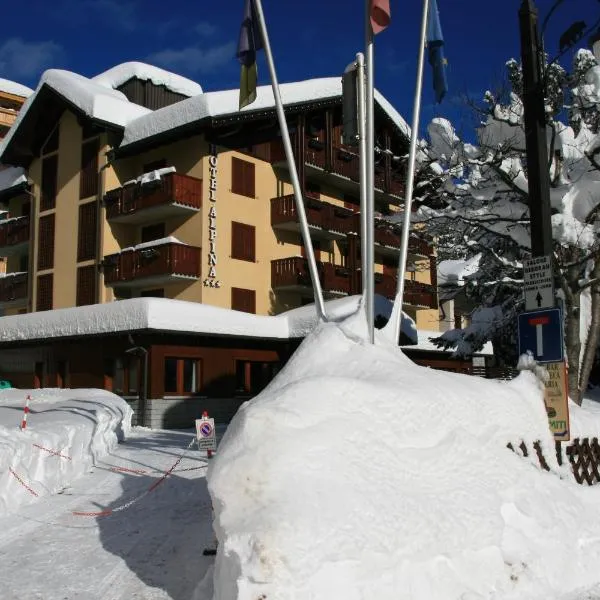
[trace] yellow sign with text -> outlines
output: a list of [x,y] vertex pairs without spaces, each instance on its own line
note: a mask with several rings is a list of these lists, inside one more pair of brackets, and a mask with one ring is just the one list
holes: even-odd
[[570,441],[570,432],[568,398],[568,387],[566,363],[562,361],[560,362],[547,363],[544,365],[549,375],[548,379],[545,383],[545,393],[544,395],[545,405],[548,416],[550,428],[556,441]]

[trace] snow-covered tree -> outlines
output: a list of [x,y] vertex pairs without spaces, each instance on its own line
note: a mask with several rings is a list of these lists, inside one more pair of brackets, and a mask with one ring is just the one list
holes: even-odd
[[[429,139],[422,147],[422,170],[415,196],[424,203],[419,212],[419,219],[441,242],[441,257],[450,248],[454,258],[461,253],[464,259],[480,255],[479,269],[468,277],[464,291],[476,307],[469,327],[448,332],[435,340],[441,347],[454,348],[457,354],[467,356],[480,348],[488,339],[493,342],[496,354],[514,366],[517,361],[516,315],[523,310],[523,281],[522,262],[531,255],[527,166],[525,147],[521,68],[515,60],[507,62],[510,93],[503,95],[485,94],[482,123],[477,132],[477,146],[461,141],[449,121],[435,118],[428,127]],[[600,327],[600,68],[591,52],[582,49],[577,52],[570,77],[558,63],[546,67],[546,108],[555,268],[558,294],[564,307],[566,348],[569,367],[569,391],[573,400],[579,403],[586,388],[598,343]]]

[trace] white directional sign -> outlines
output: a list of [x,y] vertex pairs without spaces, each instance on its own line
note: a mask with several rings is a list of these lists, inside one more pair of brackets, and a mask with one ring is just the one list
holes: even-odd
[[551,256],[542,256],[523,261],[524,277],[524,287],[525,309],[527,311],[553,307],[555,303],[551,260]]

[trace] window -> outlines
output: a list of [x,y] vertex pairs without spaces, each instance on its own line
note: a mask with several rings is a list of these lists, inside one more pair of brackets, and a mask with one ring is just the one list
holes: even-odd
[[357,197],[352,195],[344,194],[344,207],[353,211],[356,212],[360,210],[360,199]]
[[167,166],[166,159],[162,159],[156,160],[146,164],[143,167],[143,173],[149,173],[149,172],[164,168]]
[[187,358],[166,357],[164,364],[164,387],[165,395],[189,395],[198,392],[201,388],[201,360],[197,359]]
[[232,192],[241,195],[253,198],[255,197],[255,164],[235,157],[232,157]]
[[19,258],[19,271],[21,272],[25,272],[29,271],[29,255],[25,254],[26,255],[21,255]]
[[98,138],[82,144],[81,159],[80,184],[80,198],[85,198],[97,194],[98,188],[98,164],[99,142]]
[[54,265],[54,248],[55,226],[55,214],[50,214],[39,218],[38,249],[38,269],[40,270],[52,268]]
[[255,262],[255,228],[256,227],[236,222],[232,222],[232,252],[231,257],[235,259],[243,260],[251,262]]
[[65,360],[61,360],[57,362],[56,379],[56,384],[58,388],[63,388],[68,387],[68,362]]
[[95,265],[88,266],[77,268],[76,301],[76,306],[81,306],[90,305],[95,303],[96,271]]
[[236,392],[244,394],[256,394],[266,387],[279,370],[279,363],[273,362],[268,362],[244,360],[235,360],[236,384]]
[[37,287],[37,294],[36,311],[42,311],[51,310],[53,305],[53,275],[50,274],[38,276]]
[[140,371],[138,358],[117,358],[108,360],[105,365],[105,387],[114,393],[121,396],[127,395],[132,396],[138,395],[139,387],[139,377]]
[[255,290],[244,289],[232,287],[231,292],[231,309],[254,314],[256,313],[256,294]]
[[[313,240],[312,243],[315,258],[316,262],[321,260],[321,241],[319,240]],[[303,258],[306,258],[306,249],[304,245],[302,245],[301,248],[301,254]]]
[[77,261],[93,260],[96,256],[97,248],[97,208],[95,202],[89,202],[79,206],[78,242]]
[[57,179],[58,155],[54,155],[43,159],[42,164],[41,189],[41,193],[40,210],[43,211],[54,208],[56,204],[57,188]]
[[307,195],[313,198],[319,199],[320,198],[321,190],[320,186],[311,182],[306,182],[305,186]]
[[25,217],[29,217],[31,212],[31,204],[29,201],[25,201],[27,202],[24,202],[21,208],[21,215]]
[[33,388],[37,389],[45,387],[45,370],[43,362],[36,362],[34,366],[34,383]]
[[157,224],[151,225],[143,227],[141,231],[141,242],[143,243],[161,239],[165,237],[165,223],[159,223]]

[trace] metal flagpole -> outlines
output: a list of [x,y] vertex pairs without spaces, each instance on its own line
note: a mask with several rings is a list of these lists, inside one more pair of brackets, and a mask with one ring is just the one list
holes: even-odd
[[367,200],[367,179],[366,128],[365,82],[365,56],[361,53],[357,53],[356,57],[357,73],[357,89],[359,150],[359,171],[360,193],[360,212],[361,266],[362,288],[364,295],[367,288],[367,277],[368,273],[366,267],[368,260],[367,245],[365,241],[367,237],[367,212],[366,208]]
[[[309,270],[313,286],[317,313],[321,320],[326,320],[326,316],[322,290],[311,240],[303,201],[302,192],[295,163],[288,129],[280,94],[279,86],[267,31],[261,0],[253,0],[259,24],[267,62],[270,73],[277,114],[294,193],[296,208],[300,224],[302,237],[306,252]],[[299,158],[304,161],[304,156]]]
[[429,0],[424,0],[422,20],[415,95],[414,100],[408,168],[403,224],[402,229],[401,250],[399,259],[397,291],[391,316],[385,330],[391,327],[394,344],[398,344],[401,326],[404,285],[404,276],[407,260],[411,212],[414,184],[415,166],[420,114],[425,50],[428,18]]
[[365,306],[370,343],[374,343],[374,71],[374,54],[373,33],[370,18],[370,0],[365,1],[365,49],[366,71],[366,89],[365,93],[366,111],[366,208],[365,212],[366,228],[366,236],[360,242],[366,246],[365,258],[367,262],[361,266],[365,273],[366,285],[364,290]]

